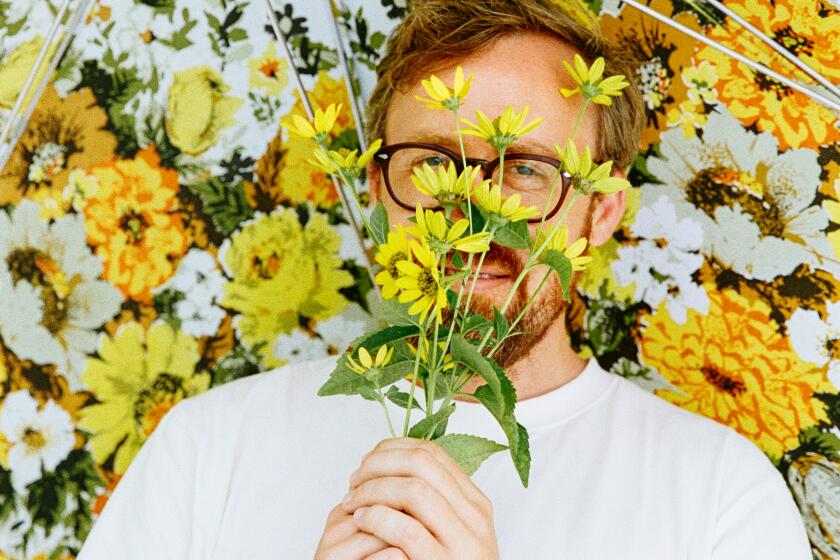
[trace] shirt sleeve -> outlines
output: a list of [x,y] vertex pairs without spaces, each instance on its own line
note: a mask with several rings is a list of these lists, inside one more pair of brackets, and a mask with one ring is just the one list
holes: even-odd
[[746,558],[760,558],[764,560],[812,560],[813,556],[801,516],[781,475],[763,453],[753,444],[733,431],[728,437],[723,451],[720,489],[711,556],[711,560],[742,560]]
[[169,411],[135,457],[93,527],[78,556],[79,560],[148,559],[185,559],[189,557],[196,461],[195,446],[183,418],[186,402],[182,401]]

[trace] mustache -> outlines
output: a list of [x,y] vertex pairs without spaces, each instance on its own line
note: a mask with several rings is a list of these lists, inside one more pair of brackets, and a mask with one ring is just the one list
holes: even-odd
[[501,246],[491,242],[489,251],[486,254],[483,263],[483,267],[488,266],[503,271],[512,277],[517,277],[524,270],[525,259],[521,258],[517,251],[508,247]]

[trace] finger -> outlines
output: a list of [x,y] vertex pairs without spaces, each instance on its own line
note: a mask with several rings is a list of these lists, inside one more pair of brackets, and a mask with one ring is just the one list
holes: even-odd
[[372,534],[360,532],[354,522],[354,534],[331,547],[326,549],[316,560],[360,560],[371,557],[381,551],[387,550],[391,546]]
[[365,560],[410,560],[400,548],[391,547],[376,553],[366,558]]
[[442,546],[419,521],[407,514],[383,505],[375,505],[357,509],[354,513],[354,518],[360,530],[372,534],[393,546],[402,549],[408,557],[415,559],[436,558],[445,558],[447,553]]
[[419,522],[439,541],[447,548],[454,548],[460,538],[471,532],[449,503],[435,488],[422,479],[413,477],[383,477],[367,481],[349,494],[343,504],[346,511],[354,511],[360,508],[377,504],[385,505],[395,510],[403,510]]
[[454,459],[449,456],[439,445],[429,441],[412,438],[389,438],[379,442],[372,452],[368,456],[378,450],[401,449],[422,449],[429,453],[450,475],[456,482],[465,496],[487,514],[492,514],[492,505],[484,493],[463,471]]
[[358,530],[357,526],[354,521],[351,514],[346,511],[340,503],[330,511],[322,538],[319,544],[319,549],[326,549],[333,546],[355,534]]
[[485,512],[465,494],[455,479],[425,448],[397,448],[377,452],[369,455],[351,478],[350,488],[351,492],[368,481],[390,476],[418,478],[425,481],[432,487],[438,490],[449,502],[452,508],[459,516],[465,524],[471,527],[484,522]]

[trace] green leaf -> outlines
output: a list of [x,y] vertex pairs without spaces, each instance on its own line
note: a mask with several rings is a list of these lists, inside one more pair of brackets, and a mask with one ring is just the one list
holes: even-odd
[[462,256],[460,252],[455,251],[452,257],[452,262],[454,267],[460,270],[465,267],[465,264]]
[[543,254],[542,261],[554,270],[557,274],[561,284],[565,301],[570,299],[569,291],[573,272],[570,259],[562,252],[550,249]]
[[214,177],[207,180],[189,186],[189,189],[201,199],[203,212],[209,217],[217,231],[223,235],[228,236],[235,231],[239,224],[253,217],[254,210],[248,205],[243,183],[239,182],[232,185],[226,185]]
[[241,28],[234,28],[229,32],[228,36],[231,41],[240,41],[244,40],[248,38],[247,32]]
[[379,392],[372,386],[366,384],[359,387],[358,394],[365,399],[370,401],[374,401],[383,402],[383,399]]
[[530,231],[526,220],[521,220],[516,222],[509,222],[504,226],[495,230],[493,240],[496,244],[507,247],[517,249],[526,249],[530,247],[531,241]]
[[412,315],[407,312],[411,305],[407,303],[403,304],[398,302],[396,297],[390,299],[381,301],[374,310],[374,315],[376,319],[388,325],[395,326],[414,326],[419,328],[419,324],[417,321],[417,315]]
[[483,338],[492,326],[491,322],[485,317],[483,315],[471,313],[467,317],[463,322],[464,328],[464,333],[467,334],[473,331],[477,331]]
[[[397,389],[397,387],[392,385],[385,394],[385,395],[389,400],[402,408],[408,409],[409,393],[403,392]],[[419,403],[416,394],[412,400],[412,408],[414,408],[423,411],[422,407]]]
[[381,345],[392,343],[396,341],[419,335],[419,329],[415,326],[392,326],[371,334],[361,337],[361,341],[351,346],[355,347],[360,346],[365,348],[370,351],[378,349]]
[[448,417],[455,411],[455,404],[451,403],[444,408],[443,407],[431,415],[421,420],[413,426],[411,428],[408,433],[408,437],[420,439],[434,439],[443,435]]
[[[496,403],[504,403],[501,385],[498,377],[489,359],[485,357],[471,344],[459,334],[454,334],[451,341],[450,349],[454,360],[468,367],[480,375],[486,382],[494,397]],[[499,414],[503,413],[504,409],[498,409]]]
[[447,434],[434,441],[455,460],[466,474],[470,476],[478,469],[482,462],[497,452],[507,449],[507,447],[491,440],[475,436],[462,434]]
[[376,203],[376,205],[371,215],[369,223],[370,223],[371,232],[374,242],[378,245],[386,243],[389,229],[389,224],[387,211],[381,201]]
[[497,307],[494,306],[494,329],[496,334],[497,340],[502,340],[507,334],[509,330],[509,324],[506,318]]

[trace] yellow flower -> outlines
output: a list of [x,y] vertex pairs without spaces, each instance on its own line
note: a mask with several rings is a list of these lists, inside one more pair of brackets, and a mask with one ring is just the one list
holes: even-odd
[[397,225],[394,231],[389,231],[386,243],[379,245],[375,260],[384,268],[374,276],[376,283],[382,286],[382,297],[387,300],[394,296],[398,290],[396,283],[400,275],[397,266],[398,262],[411,259],[411,252],[409,244],[409,239],[403,226]]
[[[420,363],[428,369],[432,365],[430,362],[430,346],[431,342],[427,339],[424,338],[420,353]],[[442,371],[447,371],[452,369],[456,366],[451,353],[447,353],[443,358]],[[417,348],[409,342],[407,344],[413,355],[417,356]],[[442,352],[446,346],[445,341],[438,341],[438,347]],[[411,374],[407,378],[410,382],[411,378]]]
[[81,409],[79,426],[92,434],[88,441],[95,460],[102,465],[115,451],[114,470],[123,474],[134,456],[168,411],[182,399],[202,392],[209,387],[210,377],[208,373],[195,374],[195,369],[200,357],[198,341],[182,332],[177,332],[163,321],[152,324],[147,331],[139,324],[133,322],[122,325],[113,337],[104,337],[96,358],[89,358],[82,377],[85,384],[100,402]]
[[[6,53],[0,65],[0,108],[7,109],[12,108],[30,71],[33,67],[39,52],[43,45],[44,39],[39,33],[32,39],[23,43],[10,53]],[[47,68],[44,63],[35,79],[35,83],[39,82]],[[45,61],[50,59],[55,50],[55,44],[50,50]],[[24,103],[24,108],[34,92],[31,89]]]
[[641,354],[646,364],[655,368],[682,393],[660,390],[660,396],[691,411],[707,416],[733,428],[754,442],[777,460],[786,451],[798,446],[798,435],[802,429],[813,426],[826,419],[824,409],[813,394],[834,391],[823,369],[800,359],[771,316],[771,308],[760,299],[749,299],[733,290],[718,291],[708,286],[709,308],[705,315],[689,308],[686,322],[680,324],[672,319],[664,304],[650,317],[640,343]]
[[422,193],[434,198],[443,206],[456,206],[467,199],[468,187],[474,184],[481,171],[478,167],[468,166],[458,175],[454,162],[450,162],[445,168],[441,166],[434,168],[426,164],[415,169],[411,179],[416,188]]
[[288,74],[287,76],[288,65],[284,58],[276,55],[275,47],[273,41],[269,41],[265,51],[259,58],[255,58],[249,61],[248,64],[250,70],[249,77],[249,87],[254,88],[263,88],[269,96],[279,96],[288,82]]
[[563,64],[577,85],[574,89],[561,88],[561,92],[566,98],[578,92],[582,93],[585,99],[597,104],[608,105],[612,104],[611,96],[621,96],[621,90],[629,85],[623,75],[615,75],[601,80],[606,63],[602,57],[598,57],[593,63],[591,67],[587,67],[583,58],[576,53],[573,60],[574,64],[574,69],[564,59]]
[[708,61],[704,60],[697,66],[689,66],[683,69],[681,75],[682,80],[688,88],[687,93],[688,98],[692,103],[697,104],[704,103],[709,104],[713,104],[717,102],[717,91],[713,88],[718,81],[718,77],[715,68]]
[[489,181],[485,181],[475,189],[475,199],[478,205],[486,211],[500,216],[513,222],[534,218],[540,216],[540,211],[536,206],[526,207],[520,206],[521,197],[518,193],[504,199],[501,193],[501,185],[495,185],[491,186]]
[[398,288],[402,290],[398,299],[400,303],[415,301],[409,309],[410,314],[418,314],[421,324],[431,309],[435,309],[438,320],[442,322],[442,311],[447,305],[446,291],[440,281],[437,259],[433,251],[425,244],[413,240],[410,241],[411,251],[417,262],[407,261],[400,261],[396,265],[401,277],[396,282]]
[[351,150],[344,148],[339,149],[338,151],[328,150],[319,145],[314,151],[315,161],[310,160],[310,163],[330,175],[341,174],[347,179],[357,178],[370,161],[381,146],[382,140],[377,138],[361,156],[357,156],[358,150]]
[[242,104],[242,99],[224,96],[231,89],[224,81],[222,75],[208,66],[201,66],[175,73],[168,97],[168,111],[165,128],[173,145],[189,155],[199,155],[218,142],[221,130],[235,123],[234,116]]
[[690,100],[681,102],[678,109],[673,107],[668,110],[666,124],[670,127],[679,126],[686,138],[693,138],[696,134],[696,130],[703,127],[708,121],[708,117],[703,113],[697,111],[701,110],[702,106],[696,105]]
[[384,367],[389,363],[393,354],[393,348],[386,345],[380,346],[375,358],[372,358],[368,350],[363,347],[359,347],[358,354],[359,362],[355,361],[349,353],[347,356],[348,367],[357,373],[363,375],[372,369]]
[[[546,246],[545,251],[552,250],[562,253],[570,260],[573,271],[583,271],[592,260],[591,256],[581,256],[587,245],[587,239],[583,236],[570,245],[568,245],[568,229],[562,225],[551,238]],[[544,234],[538,231],[535,247],[540,247],[545,240]]]
[[318,143],[324,145],[338,118],[342,111],[343,104],[339,104],[331,103],[325,111],[320,108],[315,108],[314,123],[297,114],[292,114],[281,121],[282,125],[289,129],[289,131],[299,136],[313,140]]
[[428,99],[418,96],[414,96],[418,100],[427,103],[426,108],[449,110],[457,110],[461,105],[470,88],[471,83],[475,74],[471,74],[467,80],[464,80],[464,75],[462,67],[458,66],[455,71],[454,84],[452,89],[448,88],[444,82],[435,75],[430,76],[430,80],[422,80],[421,84],[426,93],[432,98]]
[[408,228],[409,233],[426,242],[435,253],[444,254],[453,249],[470,253],[484,252],[489,250],[490,232],[481,232],[461,237],[469,227],[469,219],[460,219],[450,227],[443,212],[430,210],[425,210],[418,204],[416,208],[416,224]]
[[583,194],[591,194],[596,192],[609,194],[629,188],[630,184],[626,179],[611,176],[612,161],[608,161],[599,165],[595,166],[592,160],[591,152],[588,146],[584,150],[583,154],[579,154],[573,141],[569,138],[565,151],[556,145],[554,147],[562,161],[565,171],[571,176],[574,187]]
[[541,117],[523,125],[530,108],[527,105],[522,111],[515,113],[512,107],[506,107],[501,115],[490,121],[486,114],[479,110],[475,112],[478,123],[472,122],[465,118],[460,119],[469,128],[463,131],[463,134],[482,138],[500,152],[504,151],[520,137],[537,127],[542,121]]
[[273,367],[285,363],[273,354],[273,345],[279,335],[288,334],[305,319],[323,320],[338,314],[349,303],[339,290],[353,285],[352,274],[341,268],[343,263],[337,254],[341,243],[340,236],[330,227],[325,215],[318,213],[312,214],[305,227],[301,226],[296,212],[291,209],[281,209],[272,214],[260,216],[246,225],[232,236],[229,244],[219,255],[232,280],[225,284],[221,304],[239,313],[234,322],[241,340],[250,347],[258,346],[265,366]]

